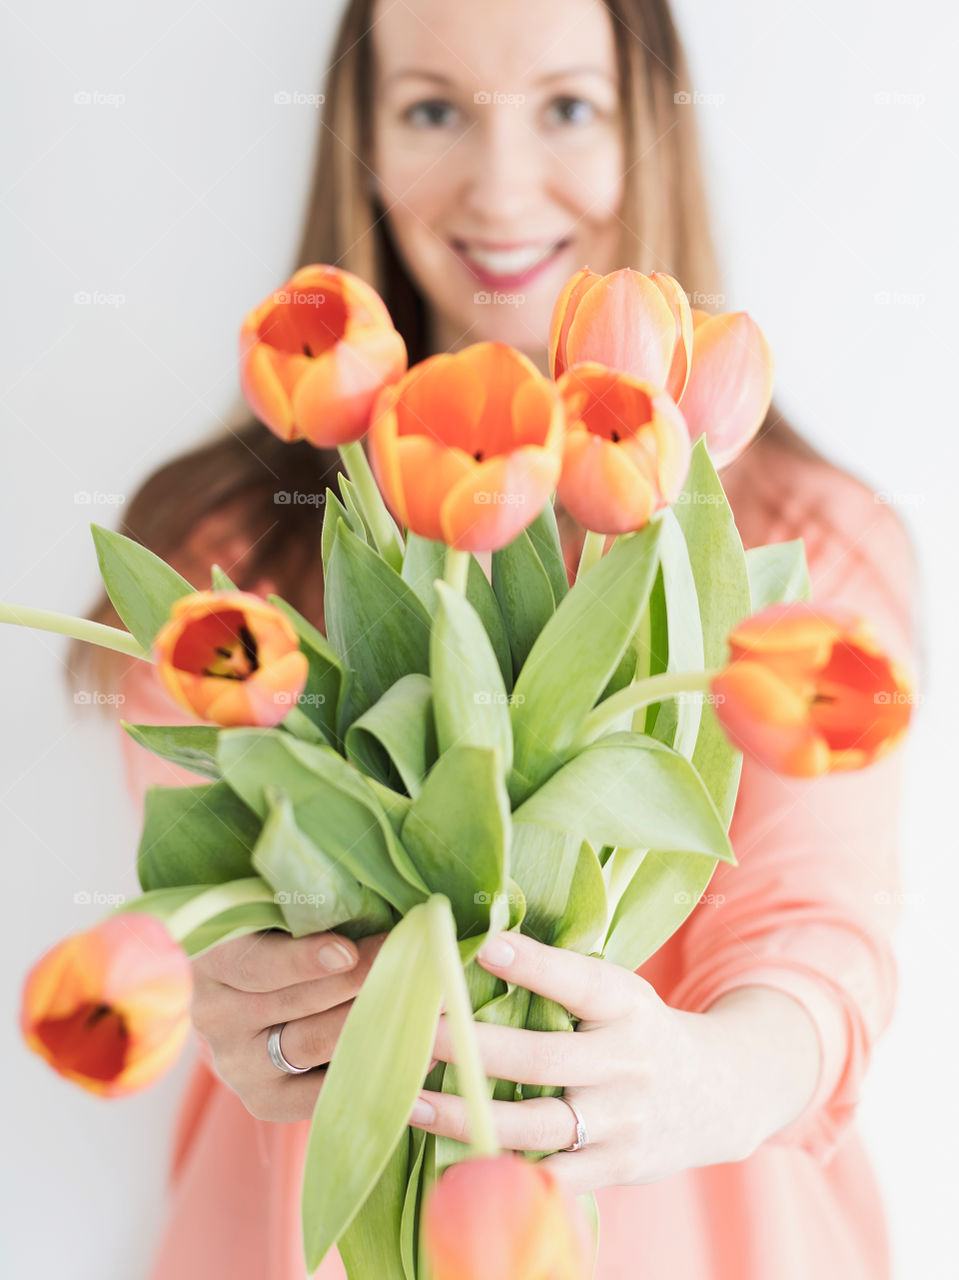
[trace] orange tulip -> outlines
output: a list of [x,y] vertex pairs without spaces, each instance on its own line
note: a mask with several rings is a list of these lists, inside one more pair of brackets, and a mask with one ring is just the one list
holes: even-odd
[[417,534],[465,551],[497,550],[507,544],[540,513],[555,486],[561,468],[564,422],[562,403],[554,383],[543,377],[527,357],[501,342],[479,342],[458,352],[435,355],[414,366],[400,381],[382,391],[374,408],[368,441],[371,467],[388,506],[398,521]]
[[593,360],[666,390],[677,403],[686,384],[693,347],[693,325],[689,302],[675,277],[655,272],[648,276],[627,267],[602,276],[584,267],[567,281],[554,307],[549,334],[550,367],[556,380],[573,364]]
[[26,1044],[64,1077],[103,1097],[123,1096],[145,1088],[159,1078],[176,1059],[188,1034],[192,975],[189,958],[158,919],[150,915],[131,912],[111,916],[91,930],[66,938],[46,953],[32,968],[24,985],[20,1026]]
[[692,361],[688,382],[680,403],[692,440],[704,434],[714,466],[719,469],[739,455],[762,425],[771,401],[774,371],[773,356],[763,333],[747,313],[741,312],[711,316],[699,310],[693,310],[694,327]]
[[380,388],[400,377],[407,367],[407,350],[379,294],[356,275],[330,265],[309,265],[299,269],[283,287],[246,315],[240,333],[240,374],[243,393],[256,416],[284,441],[305,438],[317,446],[332,447],[359,439],[367,430],[372,405]]
[[772,606],[739,624],[729,636],[731,663],[711,681],[716,713],[732,743],[781,774],[803,777],[864,767],[894,748],[905,733],[915,699],[906,670],[883,652],[869,623],[839,608],[814,608],[804,602]]
[[422,1227],[431,1280],[561,1280],[584,1280],[592,1274],[594,1246],[590,1229],[576,1201],[565,1191],[547,1169],[518,1155],[466,1159],[449,1167],[429,1193],[424,1207]]
[[222,725],[272,727],[282,721],[303,691],[308,675],[308,659],[299,648],[297,635],[291,623],[278,608],[250,592],[209,590],[192,593],[174,602],[169,620],[157,631],[152,652],[161,681],[175,700],[198,717]]
[[558,381],[567,421],[562,472],[557,491],[558,499],[571,515],[589,530],[609,534],[626,533],[643,527],[655,511],[675,500],[681,489],[689,467],[691,448],[683,416],[667,393],[651,383],[640,381],[592,361],[574,365]]

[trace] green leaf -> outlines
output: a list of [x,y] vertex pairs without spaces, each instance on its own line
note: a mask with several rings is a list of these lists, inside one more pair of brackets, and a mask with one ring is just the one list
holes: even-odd
[[309,672],[306,685],[296,705],[320,730],[328,744],[340,749],[341,745],[337,723],[337,710],[344,682],[343,664],[333,647],[322,633],[291,605],[278,595],[270,594],[266,599],[282,611],[296,631],[301,649],[309,662]]
[[256,815],[224,781],[190,787],[151,786],[146,790],[143,827],[138,853],[138,877],[144,891],[184,885],[218,884],[249,876],[251,872],[251,851],[258,837],[261,824]]
[[132,724],[121,719],[121,726],[133,740],[158,756],[213,780],[218,780],[221,776],[215,757],[219,728],[203,724],[169,726],[145,724]]
[[528,526],[526,531],[537,553],[549,580],[554,599],[558,604],[570,589],[553,503],[548,501],[534,521]]
[[491,903],[503,891],[509,863],[510,816],[501,760],[497,750],[462,744],[453,746],[439,757],[416,800],[412,804],[402,829],[402,841],[424,882],[431,891],[445,894],[451,903],[459,937],[471,937],[489,930]]
[[[685,540],[675,515],[668,508],[664,513],[660,551],[667,633],[667,671],[704,671],[703,639],[696,585]],[[673,747],[688,758],[692,758],[698,738],[702,716],[703,696],[698,693],[688,693],[659,704],[659,712],[646,720],[653,723],[652,736]]]
[[408,1118],[431,1058],[441,999],[441,971],[434,955],[427,904],[414,907],[395,927],[380,950],[347,1017],[315,1107],[307,1143],[302,1188],[303,1232],[307,1271],[311,1274],[351,1223],[376,1184],[398,1144],[406,1139]]
[[212,589],[220,591],[236,591],[240,589],[236,585],[222,569],[216,564],[211,565],[211,583]]
[[480,617],[495,654],[506,687],[511,690],[513,683],[512,660],[506,626],[491,584],[476,558],[472,555],[469,561],[465,597]]
[[417,1174],[411,1167],[410,1150],[412,1135],[423,1131],[408,1129],[408,1135],[397,1143],[374,1187],[349,1226],[340,1237],[337,1247],[349,1280],[365,1280],[373,1275],[380,1280],[407,1280],[402,1240],[404,1207],[409,1179]]
[[[693,447],[691,464],[684,489],[673,509],[685,538],[698,594],[706,670],[723,667],[728,655],[727,636],[734,626],[750,613],[749,586],[745,556],[733,516],[705,445],[703,437]],[[727,739],[710,704],[705,705],[692,761],[708,789],[725,824],[729,826],[738,788],[743,756]]]
[[[666,852],[693,853],[736,863],[724,826],[698,773],[686,758],[650,737],[628,733],[616,733],[605,736],[587,747],[545,782],[514,814],[514,822],[550,828],[587,841],[595,848],[606,844],[631,848],[651,848]],[[529,892],[517,866],[512,872]]]
[[432,616],[435,611],[437,602],[434,586],[434,580],[443,578],[446,552],[446,546],[440,541],[430,540],[409,531],[407,538],[401,574],[403,580],[410,585],[422,602],[428,613]]
[[511,656],[513,678],[519,675],[538,636],[554,613],[556,603],[550,579],[528,531],[523,530],[505,547],[492,553],[491,561],[492,587],[505,623]]
[[631,640],[645,608],[657,566],[661,521],[655,520],[638,533],[618,538],[609,552],[575,583],[539,636],[515,686],[510,712],[514,741],[514,763],[509,790],[514,804],[520,803],[561,765],[585,718],[617,668]]
[[579,835],[554,827],[518,820],[518,811],[514,817],[511,850],[511,876],[521,886],[525,899],[525,913],[522,923],[523,933],[547,943],[556,935],[568,911],[570,889],[574,879],[583,841]]
[[564,911],[555,926],[550,941],[552,945],[584,953],[590,952],[605,936],[608,917],[606,886],[602,868],[593,848],[585,840],[580,847]]
[[360,540],[340,521],[331,552],[325,590],[327,631],[331,642],[343,661],[352,667],[369,702],[374,702],[395,682],[411,672],[429,673],[429,615],[414,591],[378,554]]
[[266,792],[270,808],[252,855],[253,866],[275,891],[275,901],[294,936],[336,930],[356,940],[393,928],[394,917],[384,899],[363,885],[339,862],[334,861],[299,828],[288,796],[278,788],[267,786]]
[[232,908],[210,919],[186,936],[180,944],[191,958],[195,958],[214,946],[254,932],[276,929],[290,932],[279,906],[274,903],[250,903]]
[[346,527],[351,527],[351,515],[331,488],[326,488],[323,523],[321,539],[321,553],[324,581],[327,577],[330,557],[338,525],[341,521],[345,523]]
[[498,749],[505,774],[509,771],[512,761],[512,738],[506,690],[497,660],[484,627],[475,609],[443,581],[437,584],[438,604],[431,632],[430,661],[437,743],[441,754],[457,743]]
[[253,810],[265,819],[270,808],[265,788],[269,783],[282,789],[290,798],[299,828],[333,860],[403,913],[427,896],[425,887],[399,841],[376,795],[361,774],[330,748],[305,743],[277,730],[235,728],[221,731],[217,757],[225,779]]
[[346,757],[365,773],[375,777],[386,786],[390,785],[390,763],[411,797],[418,796],[427,773],[438,755],[433,715],[431,680],[416,673],[401,678],[368,710],[355,720],[346,735]]
[[751,597],[750,613],[755,614],[774,604],[808,600],[810,595],[810,583],[806,561],[804,541],[800,539],[754,547],[745,552]]
[[357,537],[364,541],[369,545],[373,546],[372,534],[357,497],[355,487],[344,472],[340,472],[338,478],[339,486],[348,517],[350,527]]
[[138,542],[91,522],[91,528],[102,578],[109,596],[123,622],[143,648],[150,650],[157,632],[168,621],[174,601],[194,592],[195,588],[164,561]]

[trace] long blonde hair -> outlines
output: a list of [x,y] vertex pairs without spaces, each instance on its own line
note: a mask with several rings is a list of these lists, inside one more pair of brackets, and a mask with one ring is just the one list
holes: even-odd
[[[302,443],[285,444],[254,419],[222,432],[157,469],[128,503],[120,529],[173,564],[196,586],[209,586],[208,564],[196,564],[189,542],[203,520],[217,512],[233,522],[253,546],[235,578],[245,589],[268,577],[294,606],[322,627],[322,586],[317,507],[276,503],[277,491],[297,489],[323,494],[339,469],[338,454]],[[666,0],[604,0],[614,28],[626,157],[620,264],[648,273],[656,269],[674,275],[703,311],[727,310],[712,235],[695,114],[685,99],[692,88],[686,58]],[[371,25],[376,0],[348,0],[334,41],[323,86],[324,104],[311,187],[299,246],[289,273],[308,262],[333,263],[364,278],[382,295],[407,345],[411,364],[433,353],[428,305],[393,244],[382,206],[371,192],[373,48]],[[113,687],[126,660],[75,641],[68,656],[68,681],[74,689],[85,671],[103,688]],[[760,430],[783,447],[810,456],[816,453],[785,421],[774,401]],[[121,625],[109,599],[103,592],[88,616],[111,625]]]

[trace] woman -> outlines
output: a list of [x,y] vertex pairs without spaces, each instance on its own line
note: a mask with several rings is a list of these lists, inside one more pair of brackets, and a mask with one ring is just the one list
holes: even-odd
[[[481,1027],[489,1075],[562,1084],[582,1114],[590,1141],[574,1153],[575,1117],[557,1098],[496,1105],[503,1146],[556,1151],[549,1164],[574,1191],[596,1190],[602,1218],[597,1280],[667,1275],[695,1280],[800,1280],[811,1275],[876,1280],[890,1273],[883,1215],[874,1177],[853,1121],[872,1046],[893,1014],[896,974],[891,944],[897,885],[895,829],[902,760],[895,754],[863,771],[809,782],[783,779],[746,760],[731,835],[739,866],[719,865],[702,903],[637,974],[512,935],[513,959],[486,958],[489,969],[562,1002],[582,1019],[574,1037]],[[360,274],[382,292],[412,359],[492,337],[524,349],[546,372],[545,341],[551,307],[564,281],[582,264],[602,273],[624,265],[675,274],[704,310],[721,297],[709,236],[685,62],[664,0],[493,0],[481,7],[444,0],[358,0],[348,5],[331,59],[316,176],[297,264],[329,261]],[[267,935],[218,947],[196,962],[195,1026],[203,1039],[175,1139],[171,1211],[151,1279],[300,1277],[299,1179],[309,1116],[323,1073],[283,1074],[266,1055],[267,1028],[284,1022],[282,1051],[296,1067],[323,1067],[381,941]],[[277,490],[323,493],[336,456],[281,443],[254,424],[166,466],[135,497],[124,527],[204,587],[214,560],[249,590],[277,591],[323,625],[316,507],[304,502],[273,503]],[[911,546],[898,520],[868,489],[808,448],[772,407],[756,442],[721,475],[746,546],[804,536],[815,597],[835,596],[872,619],[894,653],[915,660]],[[185,721],[142,663],[123,673],[125,720]],[[196,780],[124,740],[131,790]],[[455,1137],[464,1118],[458,1098],[427,1093],[410,1123]],[[574,566],[582,534],[563,518],[564,552]],[[344,1274],[332,1253],[316,1274],[327,1280]],[[449,1056],[443,1023],[434,1053]]]

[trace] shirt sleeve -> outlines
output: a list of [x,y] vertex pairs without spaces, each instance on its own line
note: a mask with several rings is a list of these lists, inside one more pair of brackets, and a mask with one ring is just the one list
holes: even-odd
[[[903,744],[865,769],[810,779],[783,778],[746,757],[730,833],[738,865],[718,864],[707,893],[682,928],[682,979],[669,1000],[673,1006],[700,1013],[727,990],[759,983],[785,992],[805,1006],[817,1030],[821,1051],[820,1075],[813,1094],[800,1115],[766,1142],[801,1148],[826,1165],[853,1123],[873,1045],[892,1019],[899,981],[892,942],[900,912],[898,833],[901,785],[907,746]],[[824,524],[798,531],[805,537],[813,603],[835,602],[870,619],[891,654],[907,663],[917,679],[915,569],[910,541],[897,517],[887,507],[856,542]]]

